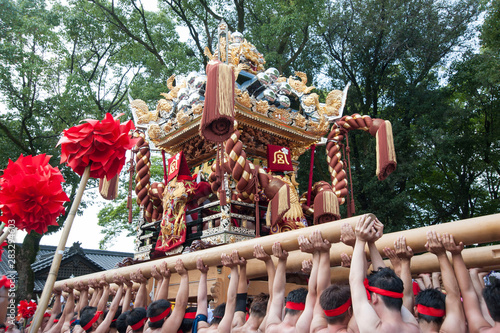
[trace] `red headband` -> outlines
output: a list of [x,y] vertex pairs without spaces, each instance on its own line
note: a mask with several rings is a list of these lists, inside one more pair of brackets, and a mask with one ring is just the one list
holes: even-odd
[[149,321],[152,323],[157,322],[163,319],[168,316],[171,310],[171,307],[168,307],[165,311],[158,315],[154,317],[149,318]]
[[144,318],[140,320],[140,321],[133,325],[131,325],[132,330],[137,330],[142,327],[148,318],[146,317],[144,317]]
[[195,319],[196,317],[196,312],[186,312],[184,316],[184,319]]
[[286,302],[286,308],[292,310],[303,311],[305,309],[305,305],[304,303]]
[[327,310],[323,310],[326,316],[329,317],[333,317],[341,315],[347,311],[350,306],[351,306],[352,302],[351,298],[349,298],[344,304],[334,309]]
[[43,316],[44,318],[47,317],[51,317],[51,314],[47,312],[45,312]]
[[369,292],[369,291],[380,295],[389,297],[394,298],[403,298],[403,293],[396,292],[390,291],[375,287],[369,285],[368,279],[365,278],[364,283],[365,288],[367,291],[367,296],[369,301],[371,298]]
[[60,321],[58,319],[53,319],[55,320],[52,322],[57,323]]
[[417,304],[417,309],[419,313],[419,314],[431,316],[436,317],[444,317],[446,313],[445,310],[439,309],[434,308],[425,306],[421,304]]
[[101,311],[96,311],[95,315],[94,316],[86,325],[81,328],[85,331],[86,331],[91,328],[91,327],[98,319],[103,312]]

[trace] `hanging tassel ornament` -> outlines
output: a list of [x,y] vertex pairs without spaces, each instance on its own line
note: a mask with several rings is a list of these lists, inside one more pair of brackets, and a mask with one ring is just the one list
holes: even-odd
[[207,64],[206,71],[207,77],[204,107],[200,127],[201,135],[206,139],[213,142],[221,143],[228,139],[234,131],[234,97],[235,81],[233,69],[228,65],[219,61],[211,61]]

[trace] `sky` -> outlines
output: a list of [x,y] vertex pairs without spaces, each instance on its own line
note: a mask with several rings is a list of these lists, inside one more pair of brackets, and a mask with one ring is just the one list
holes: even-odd
[[[99,241],[104,237],[100,232],[103,228],[97,225],[98,220],[97,215],[102,206],[106,201],[97,195],[93,203],[89,203],[88,207],[84,210],[82,215],[76,216],[73,222],[72,227],[65,246],[69,247],[75,242],[80,242],[83,249],[99,249]],[[105,250],[134,253],[134,237],[126,237],[124,231],[121,236],[114,241],[112,246],[110,246]],[[48,235],[43,236],[40,243],[42,245],[51,245],[58,246],[62,231],[62,227],[58,232]],[[21,244],[27,232],[17,230],[16,235],[16,242]],[[97,191],[97,188],[87,189],[86,192]]]
[[[73,224],[66,243],[66,247],[70,247],[75,242],[80,242],[83,249],[99,249],[99,241],[105,236],[100,232],[103,228],[97,225],[98,220],[97,215],[99,211],[106,202],[100,195],[95,195],[96,199],[93,203],[89,203],[88,207],[84,210],[82,215],[75,217]],[[126,237],[125,232],[114,240],[112,245],[108,246],[105,250],[124,252],[134,252],[134,243],[135,237]],[[62,232],[62,228],[58,232],[48,235],[43,236],[40,243],[42,245],[52,245],[57,246],[59,242]],[[143,0],[142,4],[147,11],[158,11],[158,5],[157,0]],[[185,27],[177,27],[176,29],[180,37],[180,41],[185,42],[189,37],[189,30]],[[21,244],[27,232],[19,231],[16,232],[16,242]],[[87,189],[86,192],[97,191],[96,189]]]

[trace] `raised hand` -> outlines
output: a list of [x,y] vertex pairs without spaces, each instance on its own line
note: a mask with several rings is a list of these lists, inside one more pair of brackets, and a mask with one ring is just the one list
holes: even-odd
[[383,236],[383,232],[384,226],[378,219],[377,217],[375,220],[374,227],[376,231],[375,238],[371,241],[374,242],[379,239]]
[[312,264],[313,266],[312,260],[308,259],[310,260],[306,260],[302,261],[302,267],[301,271],[306,274],[310,274],[312,269]]
[[446,249],[442,243],[440,235],[438,234],[434,231],[428,231],[427,234],[427,241],[425,245],[425,247],[427,251],[436,255],[442,255],[446,253]]
[[347,255],[346,253],[341,253],[341,267],[344,267],[349,268],[351,266],[351,262],[352,256]]
[[377,237],[377,231],[374,226],[375,224],[375,220],[374,220],[368,215],[363,215],[358,221],[355,230],[355,232],[357,239],[367,242],[372,242],[374,238],[375,240]]
[[89,278],[88,286],[94,289],[98,288],[99,286],[96,279],[95,278],[91,278],[90,280]]
[[152,277],[156,280],[162,280],[164,276],[159,273],[157,268],[156,265],[153,265],[152,270],[151,268],[151,273]]
[[273,256],[277,257],[280,260],[286,260],[288,256],[288,252],[282,249],[281,244],[278,242],[277,242],[273,244],[272,250],[273,252]]
[[139,267],[133,276],[131,275],[132,282],[133,281],[137,283],[144,284],[142,283],[147,283],[147,279],[144,276],[141,269]]
[[461,242],[457,245],[452,234],[444,233],[442,236],[442,243],[446,250],[455,255],[460,254],[464,248],[464,246],[463,242]]
[[89,286],[85,285],[82,281],[78,281],[74,283],[74,289],[78,290],[79,291],[88,290],[89,288]]
[[62,291],[68,293],[68,294],[73,293],[73,288],[71,288],[66,284],[68,283],[64,283],[62,289]]
[[322,252],[328,252],[330,249],[331,245],[329,241],[325,239],[324,240],[321,233],[318,229],[311,234],[310,239],[311,243],[312,243],[315,250]]
[[343,223],[341,227],[341,235],[340,240],[345,244],[349,246],[354,247],[356,240],[356,236],[354,231],[350,224],[346,223]]
[[395,250],[391,248],[387,247],[386,246],[383,250],[384,253],[386,257],[388,257],[391,263],[394,270],[399,277],[401,270],[401,260],[397,255]]
[[102,273],[101,278],[98,283],[100,287],[104,287],[109,286],[109,285],[106,279],[106,275]]
[[305,237],[306,236],[300,235],[298,238],[298,244],[301,251],[307,253],[314,253],[316,250],[310,240]]
[[256,259],[261,260],[265,262],[271,260],[271,259],[270,255],[265,252],[263,247],[259,244],[257,244],[254,246],[254,250],[253,254]]
[[399,236],[397,240],[395,242],[395,248],[396,254],[400,260],[408,260],[412,258],[414,254],[412,249],[406,243],[406,238],[403,236]]
[[125,280],[125,278],[123,276],[119,275],[116,273],[114,273],[113,278],[113,282],[119,286],[123,285]]
[[183,263],[182,259],[178,259],[176,262],[175,267],[177,273],[181,276],[187,275],[188,274],[186,269]]
[[199,258],[197,261],[197,268],[202,274],[206,274],[208,272],[209,268],[209,266],[205,265],[203,261],[203,259]]
[[159,272],[163,277],[168,279],[169,278],[171,277],[171,271],[168,269],[167,264],[165,261],[163,261],[160,263]]

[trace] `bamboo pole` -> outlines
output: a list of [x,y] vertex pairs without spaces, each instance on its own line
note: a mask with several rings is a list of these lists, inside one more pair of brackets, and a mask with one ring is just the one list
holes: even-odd
[[58,273],[60,265],[70,231],[79,206],[90,175],[90,165],[85,168],[85,169],[82,175],[77,192],[69,213],[64,224],[62,234],[57,248],[55,253],[49,274],[44,287],[40,301],[39,301],[37,309],[33,318],[32,324],[30,327],[30,333],[36,333],[41,325],[45,311],[48,305]]
[[[265,265],[253,258],[253,249],[256,244],[262,245],[267,253],[271,253],[274,242],[280,242],[283,248],[290,252],[295,251],[289,257],[287,264],[287,271],[299,271],[303,260],[311,258],[306,254],[298,251],[298,236],[303,235],[307,237],[315,230],[320,230],[323,236],[333,244],[330,253],[332,266],[340,265],[340,253],[352,254],[352,248],[340,242],[340,232],[342,223],[348,223],[354,227],[360,216],[349,218],[291,231],[220,246],[186,254],[181,256],[185,266],[188,270],[196,270],[196,262],[199,257],[210,267],[221,265],[220,258],[221,253],[229,253],[236,249],[240,256],[248,260],[247,273],[249,278],[261,277],[266,275]],[[400,235],[404,235],[415,253],[425,252],[426,233],[430,230],[434,230],[439,233],[448,232],[453,234],[456,241],[461,241],[467,245],[500,241],[500,214],[490,215],[447,223],[386,234],[377,243],[377,247],[381,252],[384,247],[393,247],[394,242]],[[150,271],[153,265],[159,265],[161,261],[165,261],[168,268],[175,272],[173,268],[179,256],[174,256],[116,269],[109,270],[104,273],[108,282],[112,282],[112,277],[116,273],[128,279],[130,274],[140,268],[147,279],[151,276]],[[59,290],[65,282],[71,287],[77,280],[87,284],[90,278],[100,279],[104,272],[98,272],[57,282],[54,287]]]

